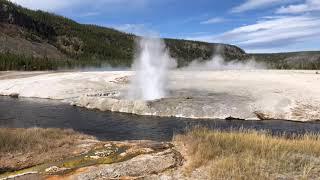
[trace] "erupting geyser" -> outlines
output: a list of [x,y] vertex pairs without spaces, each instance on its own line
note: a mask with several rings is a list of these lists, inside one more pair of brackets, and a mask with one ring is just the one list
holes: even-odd
[[128,96],[129,99],[152,100],[158,99],[162,98],[166,96],[166,90],[168,70],[176,64],[174,59],[170,58],[168,51],[165,46],[165,44],[162,40],[154,38],[141,38],[138,43],[139,47],[133,66],[133,68],[136,72],[135,76],[129,89]]

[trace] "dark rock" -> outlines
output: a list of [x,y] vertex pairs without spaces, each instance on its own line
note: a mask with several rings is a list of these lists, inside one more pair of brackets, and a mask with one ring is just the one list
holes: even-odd
[[266,115],[261,112],[256,112],[258,111],[254,112],[254,113],[257,117],[259,120],[269,120],[270,118],[266,116]]
[[13,93],[9,95],[10,97],[15,98],[19,98],[19,94],[17,93]]
[[224,119],[228,121],[237,120],[241,120],[242,121],[246,119],[237,118],[230,116]]

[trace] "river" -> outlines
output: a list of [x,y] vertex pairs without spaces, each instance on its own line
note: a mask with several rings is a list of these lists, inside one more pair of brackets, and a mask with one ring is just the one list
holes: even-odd
[[280,134],[284,133],[289,134],[317,133],[320,132],[320,122],[311,122],[307,123],[287,121],[278,120],[258,121],[226,120],[186,119],[185,118],[140,116],[122,113],[104,112],[71,106],[57,101],[41,99],[12,98],[10,97],[0,96],[0,127],[17,128],[29,128],[33,127],[50,128],[69,128],[86,134],[95,136],[100,140],[143,140],[170,141],[174,134],[183,132],[188,129],[195,126],[204,126],[213,129],[227,130],[243,128],[247,129],[266,130],[274,134]]

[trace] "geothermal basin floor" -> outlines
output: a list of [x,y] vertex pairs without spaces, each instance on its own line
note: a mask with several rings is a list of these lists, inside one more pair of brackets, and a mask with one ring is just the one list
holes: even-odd
[[130,71],[81,72],[41,73],[30,74],[26,77],[19,75],[19,72],[10,72],[10,78],[5,78],[6,72],[0,74],[0,95],[7,95],[23,97],[43,98],[60,100],[70,104],[91,109],[98,109],[104,111],[114,111],[144,115],[169,116],[192,118],[197,118],[222,119],[230,117],[249,120],[268,119],[283,119],[299,121],[320,120],[320,75],[313,71],[275,70],[236,70],[214,71],[170,71],[166,90],[168,95],[162,99],[152,101],[132,100],[126,98],[134,72]]

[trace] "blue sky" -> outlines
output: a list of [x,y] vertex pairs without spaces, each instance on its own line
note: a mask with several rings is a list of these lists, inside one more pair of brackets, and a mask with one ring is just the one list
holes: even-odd
[[239,46],[249,52],[280,52],[314,50],[320,50],[320,0],[212,0],[66,0],[10,0],[32,9],[39,9],[57,13],[75,20],[81,23],[92,24],[115,28],[124,31],[142,35],[150,34],[150,32],[159,34],[161,37],[187,39],[214,42],[229,43]]

